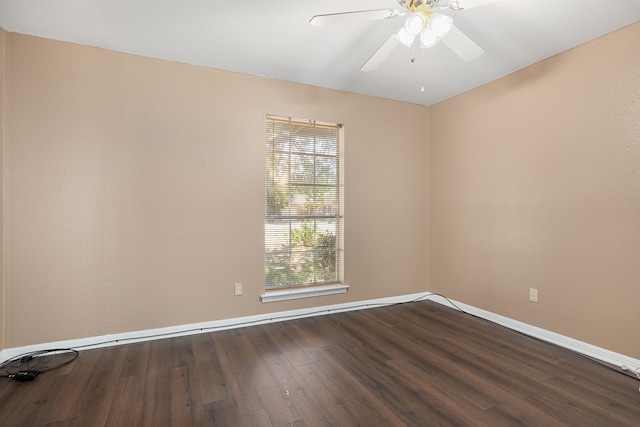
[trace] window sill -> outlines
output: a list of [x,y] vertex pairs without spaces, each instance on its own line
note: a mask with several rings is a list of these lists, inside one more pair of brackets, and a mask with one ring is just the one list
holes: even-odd
[[333,284],[329,285],[322,285],[270,291],[260,295],[262,303],[273,302],[296,299],[345,293],[349,289],[349,285],[339,284]]

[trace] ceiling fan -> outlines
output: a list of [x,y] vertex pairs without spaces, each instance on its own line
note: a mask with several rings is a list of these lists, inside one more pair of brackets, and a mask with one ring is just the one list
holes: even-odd
[[446,9],[457,11],[498,2],[502,0],[396,0],[406,10],[390,9],[379,9],[319,15],[313,16],[309,22],[314,27],[373,20],[391,19],[401,16],[408,15],[403,26],[394,32],[378,49],[361,68],[361,71],[371,71],[378,67],[395,48],[400,44],[411,47],[417,37],[422,48],[432,47],[440,40],[463,60],[468,61],[474,60],[485,52],[482,48],[459,29],[453,25],[453,19],[446,15],[433,13],[434,9]]

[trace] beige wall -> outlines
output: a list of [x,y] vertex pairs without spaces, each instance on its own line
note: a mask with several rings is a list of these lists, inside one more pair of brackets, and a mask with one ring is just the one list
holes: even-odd
[[[4,92],[5,58],[5,48],[6,32],[0,28],[0,200],[4,200],[3,170],[4,140]],[[3,254],[4,248],[4,244],[0,243],[0,350],[4,349],[5,323],[4,284],[4,258]],[[3,242],[3,210],[0,206],[0,242]]]
[[[640,355],[640,168],[640,48],[640,24],[636,24],[437,105],[431,109],[430,150],[430,290],[443,293],[457,300],[639,359]],[[528,303],[529,287],[539,288],[540,303]]]
[[[637,336],[640,265],[640,120],[640,52],[636,41],[640,35],[640,23],[430,108],[111,52],[7,33],[4,96],[5,163],[4,226],[4,348],[411,293],[429,290],[528,323],[637,358],[640,354]],[[346,140],[346,280],[352,287],[346,295],[261,305],[263,275],[262,242],[264,116],[269,113],[344,123]],[[529,286],[540,289],[540,303],[527,302]],[[246,295],[233,298],[233,282],[243,281]]]
[[[11,347],[198,322],[427,291],[428,201],[428,109],[424,107],[107,51],[10,33],[6,40],[5,163],[6,348]],[[266,113],[344,123],[346,141],[346,256],[345,279],[352,288],[344,295],[266,304],[258,302],[263,289],[264,123]],[[233,297],[233,283],[244,282],[244,296]]]

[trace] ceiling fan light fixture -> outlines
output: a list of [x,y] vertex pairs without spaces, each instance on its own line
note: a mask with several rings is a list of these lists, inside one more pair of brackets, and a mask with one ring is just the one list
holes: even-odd
[[438,33],[432,29],[431,26],[426,26],[420,35],[420,44],[422,48],[428,48],[434,46],[439,40]]
[[418,35],[422,31],[425,26],[425,16],[420,13],[415,13],[409,16],[405,22],[404,28],[410,35],[414,36]]
[[403,27],[398,30],[395,34],[398,40],[403,44],[408,47],[411,47],[416,36],[417,35],[411,34]]
[[453,25],[453,21],[452,18],[445,15],[439,14],[433,14],[429,22],[428,27],[432,28],[437,34],[438,38],[442,38],[449,32]]

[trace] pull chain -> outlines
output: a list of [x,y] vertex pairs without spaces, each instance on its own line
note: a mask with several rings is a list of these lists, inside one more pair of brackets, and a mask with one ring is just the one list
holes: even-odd
[[[425,73],[423,69],[421,73],[420,71],[421,85],[421,93],[424,93],[425,89],[424,88],[424,75]],[[424,49],[421,49],[421,64],[425,64],[424,57]],[[423,67],[424,69],[424,66]]]

